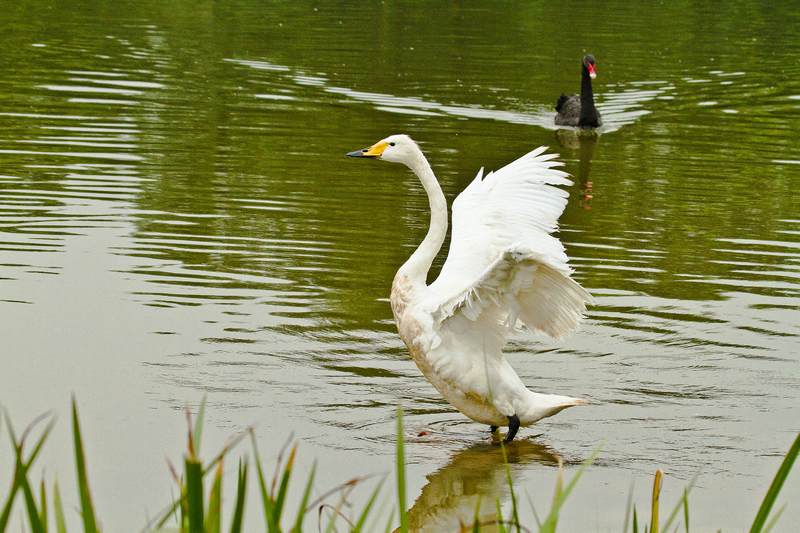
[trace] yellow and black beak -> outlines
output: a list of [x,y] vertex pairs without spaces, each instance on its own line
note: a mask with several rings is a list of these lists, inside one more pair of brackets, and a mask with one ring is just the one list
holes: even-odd
[[389,144],[385,141],[381,141],[368,148],[347,153],[346,155],[350,157],[373,158],[380,157]]

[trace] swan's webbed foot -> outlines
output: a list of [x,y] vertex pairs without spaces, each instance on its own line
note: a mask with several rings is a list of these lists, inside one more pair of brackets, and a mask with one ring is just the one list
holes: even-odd
[[505,439],[504,439],[507,444],[513,441],[520,426],[520,421],[517,415],[507,416],[509,423],[509,429]]
[[490,425],[490,433],[493,434],[498,430],[498,426],[492,425]]

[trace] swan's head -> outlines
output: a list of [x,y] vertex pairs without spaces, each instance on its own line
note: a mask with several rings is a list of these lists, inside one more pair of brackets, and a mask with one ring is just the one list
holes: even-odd
[[583,57],[583,67],[587,70],[589,75],[592,79],[596,78],[595,59],[593,55],[588,54]]
[[374,144],[370,147],[345,154],[350,157],[369,158],[377,158],[388,161],[408,164],[419,153],[419,149],[417,145],[409,136],[402,134],[390,136]]

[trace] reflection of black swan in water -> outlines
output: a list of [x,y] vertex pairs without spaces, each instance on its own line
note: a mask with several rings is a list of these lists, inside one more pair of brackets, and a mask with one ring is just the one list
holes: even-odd
[[561,146],[569,149],[579,151],[579,161],[577,173],[578,181],[580,185],[580,206],[585,209],[591,209],[591,201],[593,197],[593,183],[590,177],[591,164],[596,146],[600,137],[595,131],[586,129],[578,130],[564,129],[560,129],[555,132],[557,140]]
[[582,62],[582,77],[580,97],[576,95],[568,96],[562,93],[556,104],[557,114],[555,120],[555,125],[575,126],[583,128],[592,128],[601,126],[600,114],[595,107],[591,80],[596,77],[595,60],[592,55],[585,55]]

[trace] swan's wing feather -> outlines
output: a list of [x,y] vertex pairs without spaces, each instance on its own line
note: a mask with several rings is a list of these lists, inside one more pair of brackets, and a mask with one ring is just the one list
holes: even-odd
[[440,324],[458,312],[475,321],[482,317],[505,315],[510,326],[519,318],[531,328],[557,338],[565,335],[576,327],[591,296],[570,278],[568,260],[560,241],[550,234],[556,230],[558,218],[566,205],[568,194],[555,185],[571,185],[568,175],[557,168],[563,164],[554,160],[558,155],[545,153],[546,147],[540,147],[495,172],[483,176],[482,170],[453,203],[453,230],[449,253],[439,277],[431,286],[434,320]]
[[586,310],[586,305],[593,302],[591,295],[570,277],[570,268],[523,246],[504,251],[469,287],[439,302],[433,314],[434,324],[446,327],[446,321],[457,314],[476,322],[492,317],[490,326],[497,331],[509,330],[519,319],[532,330],[539,331],[555,339],[561,338],[572,332],[579,324]]
[[581,103],[580,99],[576,94],[569,97],[562,96],[556,106],[557,113],[554,121],[556,125],[578,126],[581,112]]
[[557,154],[545,154],[546,147],[540,147],[495,172],[491,172],[484,177],[482,168],[475,178],[454,201],[452,209],[452,232],[449,253],[438,278],[430,287],[446,294],[471,284],[503,252],[515,244],[528,243],[530,248],[566,263],[567,259],[560,241],[549,235],[557,228],[557,221],[567,202],[567,193],[554,185],[572,185],[566,173],[557,169],[563,164],[553,160]]

